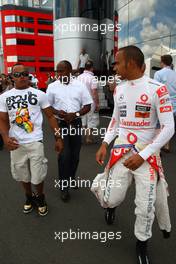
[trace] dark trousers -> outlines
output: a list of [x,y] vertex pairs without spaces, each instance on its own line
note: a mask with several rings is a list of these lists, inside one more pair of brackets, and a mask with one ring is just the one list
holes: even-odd
[[70,179],[74,180],[79,162],[79,158],[81,146],[82,139],[81,132],[82,123],[80,118],[74,120],[71,125],[67,125],[64,121],[60,121],[59,124],[60,127],[62,132],[64,143],[64,149],[63,151],[58,157],[59,177],[60,181],[61,191],[66,191],[69,189],[69,185]]
[[4,146],[3,140],[1,134],[0,135],[0,150],[4,149],[3,148],[3,144]]

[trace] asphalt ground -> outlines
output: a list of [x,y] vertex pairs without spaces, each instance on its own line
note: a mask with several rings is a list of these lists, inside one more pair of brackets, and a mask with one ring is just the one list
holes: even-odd
[[[12,179],[10,172],[10,163],[9,154],[6,150],[0,151],[0,264],[7,264],[84,264],[136,264],[135,247],[135,238],[133,233],[135,217],[134,214],[134,185],[129,190],[125,200],[116,212],[116,220],[113,226],[107,226],[104,220],[104,211],[88,188],[81,188],[78,190],[71,190],[71,199],[69,203],[63,203],[60,199],[60,193],[58,187],[55,188],[55,180],[58,180],[57,171],[57,157],[54,151],[54,140],[50,129],[46,123],[44,124],[45,138],[45,150],[49,163],[48,175],[45,184],[45,191],[49,208],[49,214],[45,217],[40,217],[35,210],[28,215],[24,215],[22,211],[24,196],[21,186]],[[170,188],[169,204],[172,223],[172,234],[170,239],[164,240],[155,220],[153,228],[153,236],[149,245],[149,250],[152,261],[152,264],[176,264],[176,252],[175,248],[176,242],[176,216],[175,211],[176,191],[176,138],[172,139],[172,153],[168,154],[163,154],[162,158],[168,183]],[[95,161],[95,154],[98,148],[99,144],[89,145],[83,145],[81,151],[79,168],[77,175],[80,179],[88,179],[93,180],[97,173],[102,172],[103,169],[98,166]],[[73,234],[71,239],[67,239],[62,242],[58,239],[59,233],[66,238],[66,233],[60,232],[72,232],[76,232],[76,239]],[[108,232],[121,232],[121,239],[108,239]],[[81,232],[90,232],[86,239],[79,239],[77,235]],[[101,122],[102,127],[107,126],[108,119],[102,117]],[[96,232],[97,236],[91,237]],[[120,238],[117,234],[114,238]]]

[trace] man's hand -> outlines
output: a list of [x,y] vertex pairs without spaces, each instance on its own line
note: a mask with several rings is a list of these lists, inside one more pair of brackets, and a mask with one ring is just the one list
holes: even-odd
[[64,117],[68,114],[64,111],[62,110],[58,110],[60,111],[57,111],[59,117],[62,118],[66,118]]
[[55,145],[55,151],[59,154],[63,151],[64,145],[62,138],[57,138]]
[[125,161],[123,164],[125,167],[133,171],[137,169],[143,164],[145,160],[138,154],[135,154],[126,160]]
[[103,142],[101,146],[97,152],[96,155],[96,160],[98,164],[103,165],[104,163],[105,158],[107,153],[107,147],[108,147],[107,143]]
[[3,139],[4,141],[4,143],[6,147],[9,151],[12,151],[18,148],[19,146],[18,142],[15,138],[11,137],[7,137]]
[[76,117],[75,113],[67,113],[64,118],[65,122],[69,123],[68,124],[72,122]]

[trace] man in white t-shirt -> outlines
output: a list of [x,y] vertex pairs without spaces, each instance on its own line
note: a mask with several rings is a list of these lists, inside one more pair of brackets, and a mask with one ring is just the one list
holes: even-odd
[[99,124],[99,112],[98,114],[99,108],[99,101],[97,88],[97,81],[95,77],[94,78],[93,67],[93,63],[90,59],[85,65],[85,69],[83,73],[82,74],[78,76],[78,80],[82,83],[85,84],[92,98],[93,102],[91,106],[91,111],[82,117],[82,126],[87,129],[85,130],[86,142],[88,144],[92,144],[93,142],[93,138],[92,133],[94,128],[96,128]]
[[81,51],[79,58],[78,67],[77,67],[79,70],[80,74],[84,72],[82,71],[84,71],[86,62],[89,60],[89,55],[87,54],[85,49],[83,48]]
[[69,188],[74,186],[77,168],[79,163],[79,157],[81,146],[82,137],[81,126],[81,116],[89,112],[92,104],[92,99],[86,87],[80,82],[76,79],[73,79],[71,74],[72,70],[72,65],[67,61],[60,61],[57,66],[58,80],[48,86],[47,93],[49,102],[53,108],[54,112],[58,118],[59,124],[61,128],[64,142],[64,150],[58,157],[59,176],[60,180],[61,199],[65,202],[69,201],[70,196],[69,192]]
[[[42,114],[42,109],[45,114],[52,129],[55,134],[56,138],[55,148],[57,152],[61,152],[63,148],[63,143],[59,133],[59,128],[47,98],[46,94],[36,89],[29,86],[29,73],[25,67],[22,64],[18,63],[12,67],[12,72],[13,80],[16,87],[0,95],[0,134],[1,132],[5,144],[11,155],[11,170],[13,178],[17,181],[21,182],[26,195],[26,201],[23,208],[23,213],[30,213],[35,205],[37,205],[39,215],[43,216],[48,213],[48,209],[43,191],[44,184],[44,180],[47,174],[47,160],[44,155],[43,138],[42,123],[43,119]],[[37,191],[37,195],[33,195],[31,184],[35,185]]]
[[[118,50],[116,57],[116,70],[124,82],[116,87],[114,98],[114,112],[106,134],[101,146],[96,155],[97,162],[102,165],[106,156],[108,145],[118,136],[113,147],[107,169],[109,168],[109,178],[111,183],[107,184],[107,187],[104,193],[104,200],[106,204],[110,209],[107,210],[106,219],[108,223],[111,215],[112,217],[112,224],[114,216],[114,208],[119,205],[124,200],[128,187],[134,179],[136,192],[135,201],[136,207],[135,209],[136,219],[134,231],[137,239],[136,246],[137,259],[139,264],[150,264],[147,252],[147,244],[152,235],[152,225],[154,220],[155,214],[156,189],[159,175],[164,180],[159,154],[160,148],[174,135],[174,121],[172,107],[167,89],[165,85],[149,78],[144,75],[144,56],[141,50],[134,46],[128,46]],[[163,232],[164,237],[168,237],[171,230],[171,226],[162,225],[161,229]],[[159,119],[161,127],[160,133],[156,135],[156,125]],[[121,182],[119,188],[115,183],[115,181]],[[166,186],[164,185],[162,192],[166,191]]]

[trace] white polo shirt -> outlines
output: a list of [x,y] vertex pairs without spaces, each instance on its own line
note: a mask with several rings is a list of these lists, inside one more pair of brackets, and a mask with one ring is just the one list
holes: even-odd
[[63,84],[58,80],[53,83],[49,84],[47,91],[48,99],[51,106],[57,110],[62,110],[68,113],[74,112],[78,112],[84,105],[88,105],[93,103],[92,99],[85,85],[82,84],[82,83],[75,79],[72,79],[68,85],[64,84]]

